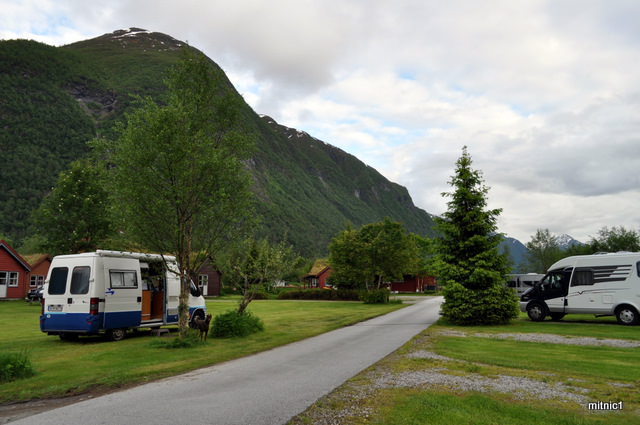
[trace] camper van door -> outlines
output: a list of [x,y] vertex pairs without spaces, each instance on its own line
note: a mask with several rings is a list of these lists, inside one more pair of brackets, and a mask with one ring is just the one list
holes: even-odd
[[104,329],[108,329],[125,328],[135,326],[139,326],[141,322],[142,294],[142,286],[140,282],[140,274],[139,261],[135,259],[111,258],[104,258],[105,287],[104,298],[105,302],[104,307]]

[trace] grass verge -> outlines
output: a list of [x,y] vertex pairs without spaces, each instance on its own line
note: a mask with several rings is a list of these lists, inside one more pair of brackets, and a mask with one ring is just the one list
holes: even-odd
[[[638,341],[640,327],[621,326],[606,318],[576,317],[560,322],[531,322],[524,315],[507,326],[458,327],[441,322],[429,328],[397,351],[352,379],[292,420],[289,424],[452,424],[635,424],[640,422],[640,347],[628,343]],[[537,342],[515,339],[521,335],[534,338]],[[550,338],[559,334],[566,338]]]
[[[366,305],[361,303],[341,302],[253,301],[248,309],[265,323],[265,331],[242,338],[215,339],[210,337],[207,342],[188,349],[168,350],[152,343],[157,337],[150,336],[148,332],[129,333],[124,341],[108,342],[98,337],[82,337],[77,342],[63,341],[56,337],[46,335],[39,330],[40,306],[18,301],[0,302],[0,317],[3,327],[0,349],[1,353],[28,351],[35,372],[35,376],[0,384],[0,403],[74,395],[98,389],[111,389],[142,383],[266,350],[332,330],[401,308],[401,305]],[[236,302],[207,300],[207,309],[214,315],[236,308]]]

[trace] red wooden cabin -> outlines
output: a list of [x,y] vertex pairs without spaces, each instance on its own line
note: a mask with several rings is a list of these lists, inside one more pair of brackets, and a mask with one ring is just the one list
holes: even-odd
[[28,290],[28,275],[31,270],[30,265],[6,242],[0,239],[0,299],[17,299],[24,298]]

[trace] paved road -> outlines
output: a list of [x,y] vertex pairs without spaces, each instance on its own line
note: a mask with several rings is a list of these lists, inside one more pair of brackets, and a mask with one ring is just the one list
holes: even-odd
[[11,424],[110,425],[172,424],[271,425],[284,423],[348,379],[392,352],[438,319],[441,297],[425,299],[413,305],[374,319],[251,356],[231,361],[60,408],[26,418]]

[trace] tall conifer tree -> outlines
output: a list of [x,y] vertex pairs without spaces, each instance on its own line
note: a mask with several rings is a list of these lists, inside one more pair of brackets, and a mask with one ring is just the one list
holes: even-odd
[[500,253],[499,246],[503,236],[497,232],[497,220],[501,209],[487,209],[487,197],[488,189],[484,184],[481,172],[471,168],[472,162],[466,146],[456,164],[456,171],[449,183],[453,188],[453,192],[441,194],[450,198],[447,211],[436,221],[440,236],[436,238],[438,258],[437,263],[438,279],[444,287],[445,302],[442,307],[443,316],[451,322],[461,324],[472,324],[505,323],[518,315],[516,299],[513,291],[504,285],[505,275],[508,271],[508,261],[505,255]]

